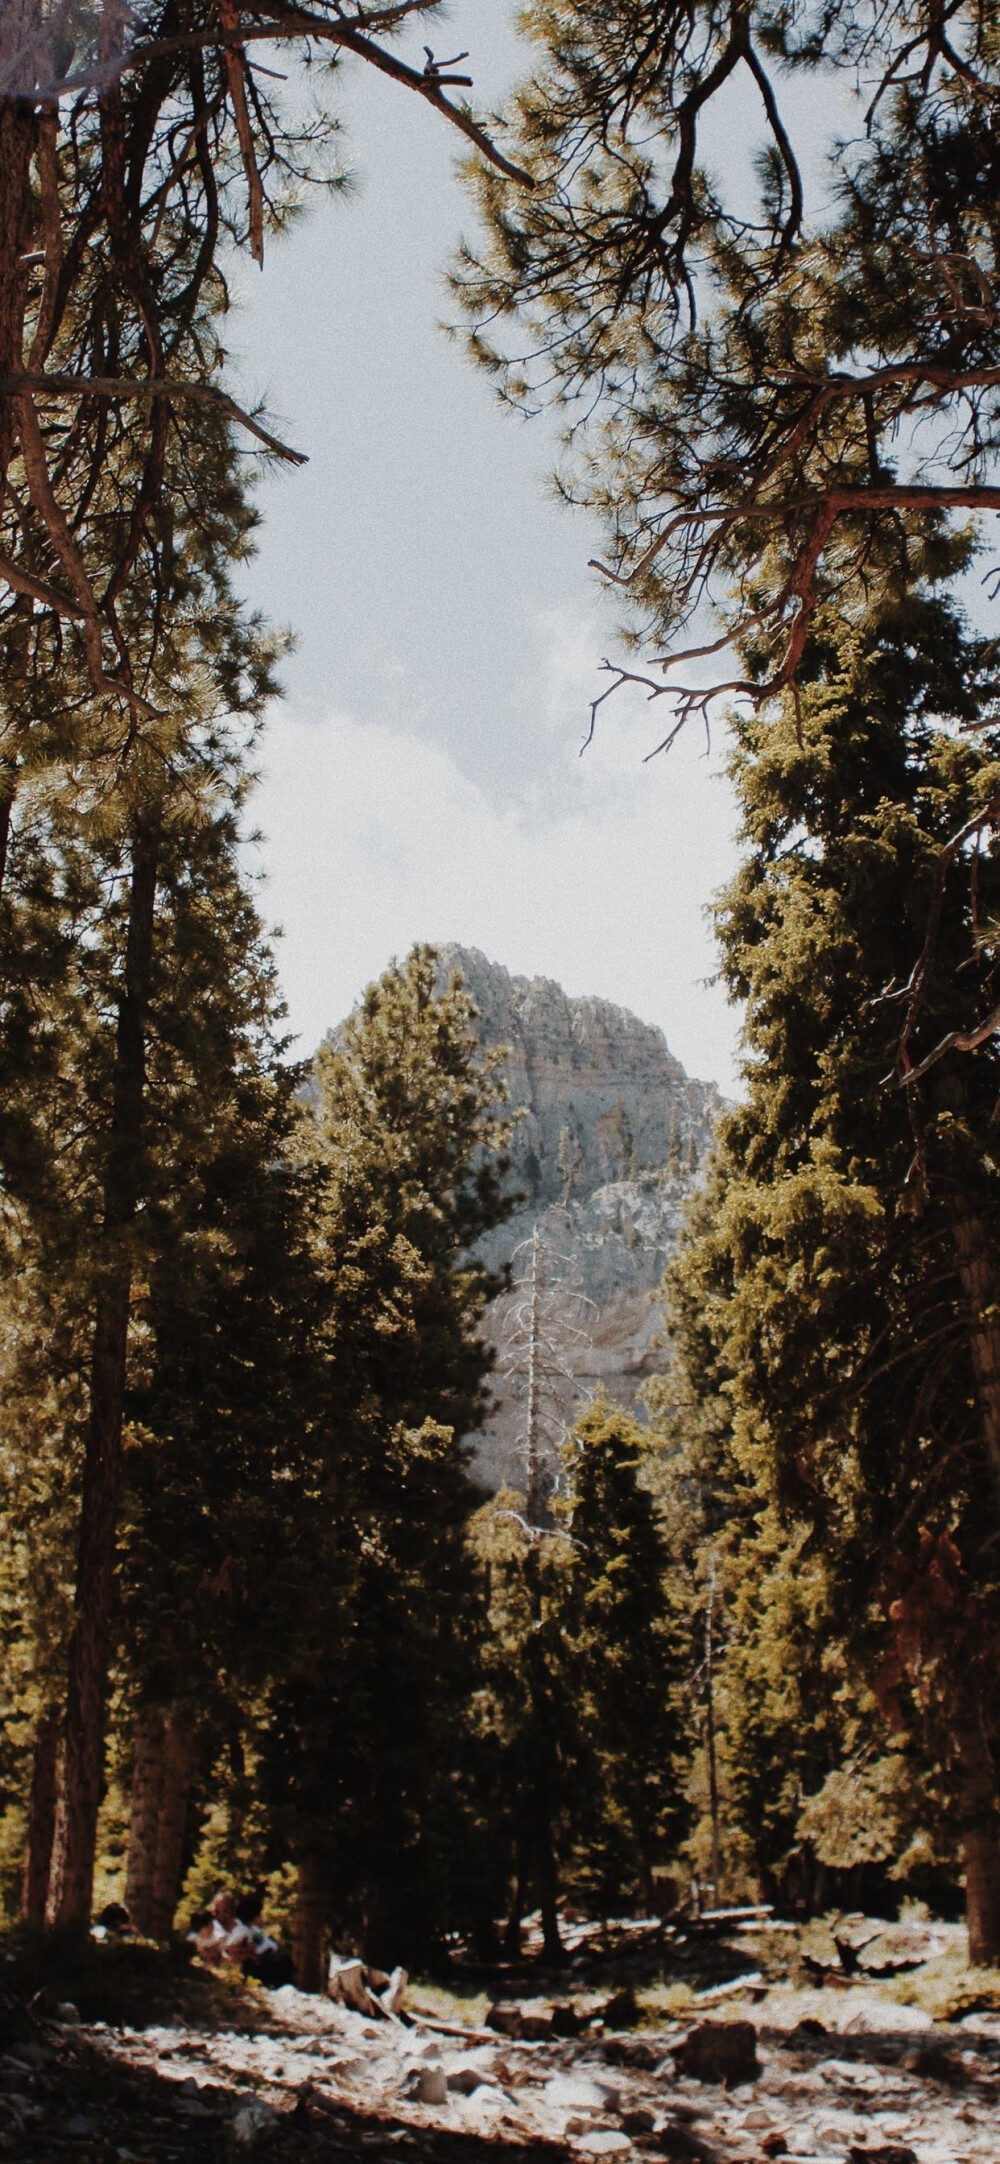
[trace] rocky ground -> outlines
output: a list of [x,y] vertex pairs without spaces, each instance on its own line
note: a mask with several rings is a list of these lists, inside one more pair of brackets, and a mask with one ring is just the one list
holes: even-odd
[[[498,2147],[519,2164],[556,2164],[556,2159],[687,2160],[687,2164],[757,2164],[778,2156],[793,2164],[996,2164],[1000,2156],[1000,2014],[966,1988],[958,2016],[942,2020],[859,1967],[849,1976],[806,1954],[817,1974],[805,1987],[791,1976],[772,1982],[759,1969],[692,1993],[686,2015],[652,2025],[640,2002],[641,2027],[615,2031],[616,1999],[601,2018],[570,1976],[559,2000],[510,1996],[491,2017],[508,2031],[420,2014],[382,2023],[296,1991],[222,1990],[181,1978],[167,1995],[146,1991],[146,2012],[112,1992],[105,2019],[55,2000],[50,1983],[39,1994],[5,1993],[0,2001],[0,2152],[26,2161],[70,2157],[100,2164],[181,2164],[255,2152],[273,2164],[294,2164],[368,2151],[438,2164],[495,2164]],[[80,1998],[101,1999],[92,1977]],[[935,1944],[928,1965],[950,1958]],[[745,1941],[732,1940],[733,1952],[745,1960]],[[580,2034],[556,2033],[582,2020]]]

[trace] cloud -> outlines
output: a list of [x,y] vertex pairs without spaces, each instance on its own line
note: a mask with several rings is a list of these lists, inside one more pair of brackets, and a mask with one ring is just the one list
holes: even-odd
[[712,1077],[731,1090],[738,1021],[720,988],[705,984],[716,964],[704,907],[733,866],[732,804],[726,783],[706,763],[695,735],[681,741],[668,758],[643,767],[642,755],[656,739],[643,703],[607,702],[596,744],[583,761],[577,755],[592,673],[593,640],[563,619],[542,619],[547,662],[534,687],[548,749],[522,793],[497,796],[463,772],[449,750],[406,727],[334,710],[306,721],[281,707],[269,723],[254,814],[263,830],[264,913],[283,927],[280,964],[293,1027],[306,1050],[351,1007],[366,983],[419,939],[474,945],[518,973],[555,977],[571,994],[599,993],[660,1024],[689,1072]]

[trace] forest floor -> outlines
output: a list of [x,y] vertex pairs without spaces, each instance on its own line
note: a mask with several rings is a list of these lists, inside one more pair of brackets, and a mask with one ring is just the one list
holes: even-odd
[[[766,2164],[997,2164],[1000,2157],[1000,1974],[966,1969],[961,1927],[846,1918],[802,1927],[774,1922],[624,1928],[612,1946],[581,1942],[567,1968],[547,1973],[530,1960],[502,1971],[462,1972],[410,1992],[406,2021],[377,2021],[287,1987],[271,1992],[216,1977],[142,1945],[106,1945],[58,1971],[15,1950],[0,1959],[0,2153],[30,2164],[217,2164],[251,2152],[267,2164],[307,2164],[362,2155],[373,2164],[642,2164]],[[508,2031],[483,2026],[488,2002],[500,1999]]]

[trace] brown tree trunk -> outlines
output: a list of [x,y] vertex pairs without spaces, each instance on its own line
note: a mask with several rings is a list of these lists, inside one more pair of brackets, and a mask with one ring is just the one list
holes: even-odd
[[110,1652],[120,1468],[135,1219],[140,1190],[145,1082],[145,1023],[149,992],[158,856],[158,823],[149,820],[138,828],[134,842],[124,978],[119,1002],[111,1123],[104,1189],[104,1207],[91,1372],[90,1408],[84,1465],[73,1632],[69,1650],[65,1745],[47,1916],[50,1926],[80,1932],[89,1927],[97,1821],[102,1782],[107,1681]]
[[[961,1824],[970,1961],[977,1965],[1000,1963],[1000,1811],[998,1807],[1000,1768],[996,1763],[997,1725],[994,1719],[992,1743],[977,1706],[960,1741],[963,1774]],[[993,1492],[996,1515],[1000,1522],[1000,1279],[990,1235],[973,1197],[968,1194],[959,1197],[952,1214],[952,1229],[961,1285],[967,1306],[967,1323],[983,1450]]]
[[5,879],[14,801],[14,787],[12,781],[4,777],[0,782],[0,893],[2,893]]
[[125,1904],[133,1927],[144,1936],[153,1936],[154,1883],[162,1796],[164,1782],[165,1726],[163,1708],[145,1707],[136,1719],[129,1824],[129,1841],[125,1896]]
[[952,1228],[960,1280],[967,1305],[970,1350],[980,1414],[983,1443],[997,1509],[1000,1514],[1000,1278],[988,1229],[970,1197],[965,1199],[953,1211]]
[[[0,374],[19,373],[24,364],[24,320],[30,270],[24,259],[30,244],[32,209],[30,170],[37,131],[33,98],[0,97]],[[30,35],[29,13],[37,17],[37,0],[30,0],[29,7],[0,7],[0,56],[9,68],[20,29]],[[0,483],[5,481],[14,443],[14,403],[9,396],[0,398]]]
[[960,1826],[966,1881],[966,1911],[970,1964],[982,1966],[1000,1965],[1000,1816],[996,1802],[997,1774],[977,1707],[959,1741],[961,1760]]
[[325,1967],[326,1902],[325,1874],[320,1858],[312,1851],[302,1855],[298,1865],[297,1890],[292,1922],[292,1956],[296,1985],[301,1991],[322,1992],[326,1984]]
[[547,1961],[560,1963],[566,1958],[560,1937],[557,1905],[558,1875],[550,1821],[547,1810],[537,1829],[536,1848],[538,1863],[540,1908],[543,1934],[543,1954]]
[[161,1942],[169,1939],[182,1886],[187,1812],[194,1761],[193,1737],[188,1719],[175,1708],[168,1714],[165,1726],[161,1792],[152,1890],[151,1935]]
[[527,1895],[527,1886],[529,1863],[529,1848],[526,1840],[520,1839],[517,1846],[516,1872],[510,1910],[507,1919],[504,1940],[504,1950],[508,1959],[519,1960],[521,1951],[521,1929]]
[[34,1741],[32,1775],[28,1807],[27,1847],[22,1885],[22,1915],[28,1925],[41,1926],[44,1922],[55,1826],[58,1766],[59,1722],[49,1714],[39,1722]]

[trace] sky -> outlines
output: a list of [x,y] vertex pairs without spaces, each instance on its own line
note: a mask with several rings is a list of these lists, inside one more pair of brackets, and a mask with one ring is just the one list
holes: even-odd
[[[602,656],[616,653],[616,612],[586,560],[601,546],[596,527],[555,500],[549,479],[557,448],[547,419],[525,424],[500,408],[487,380],[440,327],[452,308],[443,274],[461,231],[473,231],[471,205],[456,172],[462,142],[421,100],[362,66],[343,79],[344,153],[354,178],[348,198],[323,198],[269,251],[263,274],[241,263],[229,341],[245,396],[263,396],[285,439],[308,453],[308,466],[271,470],[261,488],[262,544],[246,581],[250,598],[297,639],[262,745],[254,815],[261,829],[262,913],[284,932],[278,955],[291,1023],[304,1053],[351,1007],[368,981],[418,940],[473,944],[517,973],[555,977],[570,994],[600,994],[659,1024],[687,1071],[735,1090],[739,1019],[718,982],[707,907],[735,865],[735,808],[724,771],[724,732],[685,735],[668,756],[644,763],[665,725],[665,709],[626,692],[603,707],[595,743],[580,757]],[[495,109],[524,64],[503,0],[458,0],[433,36],[438,54],[470,47],[477,110]],[[744,89],[727,116],[729,158],[757,125]]]

